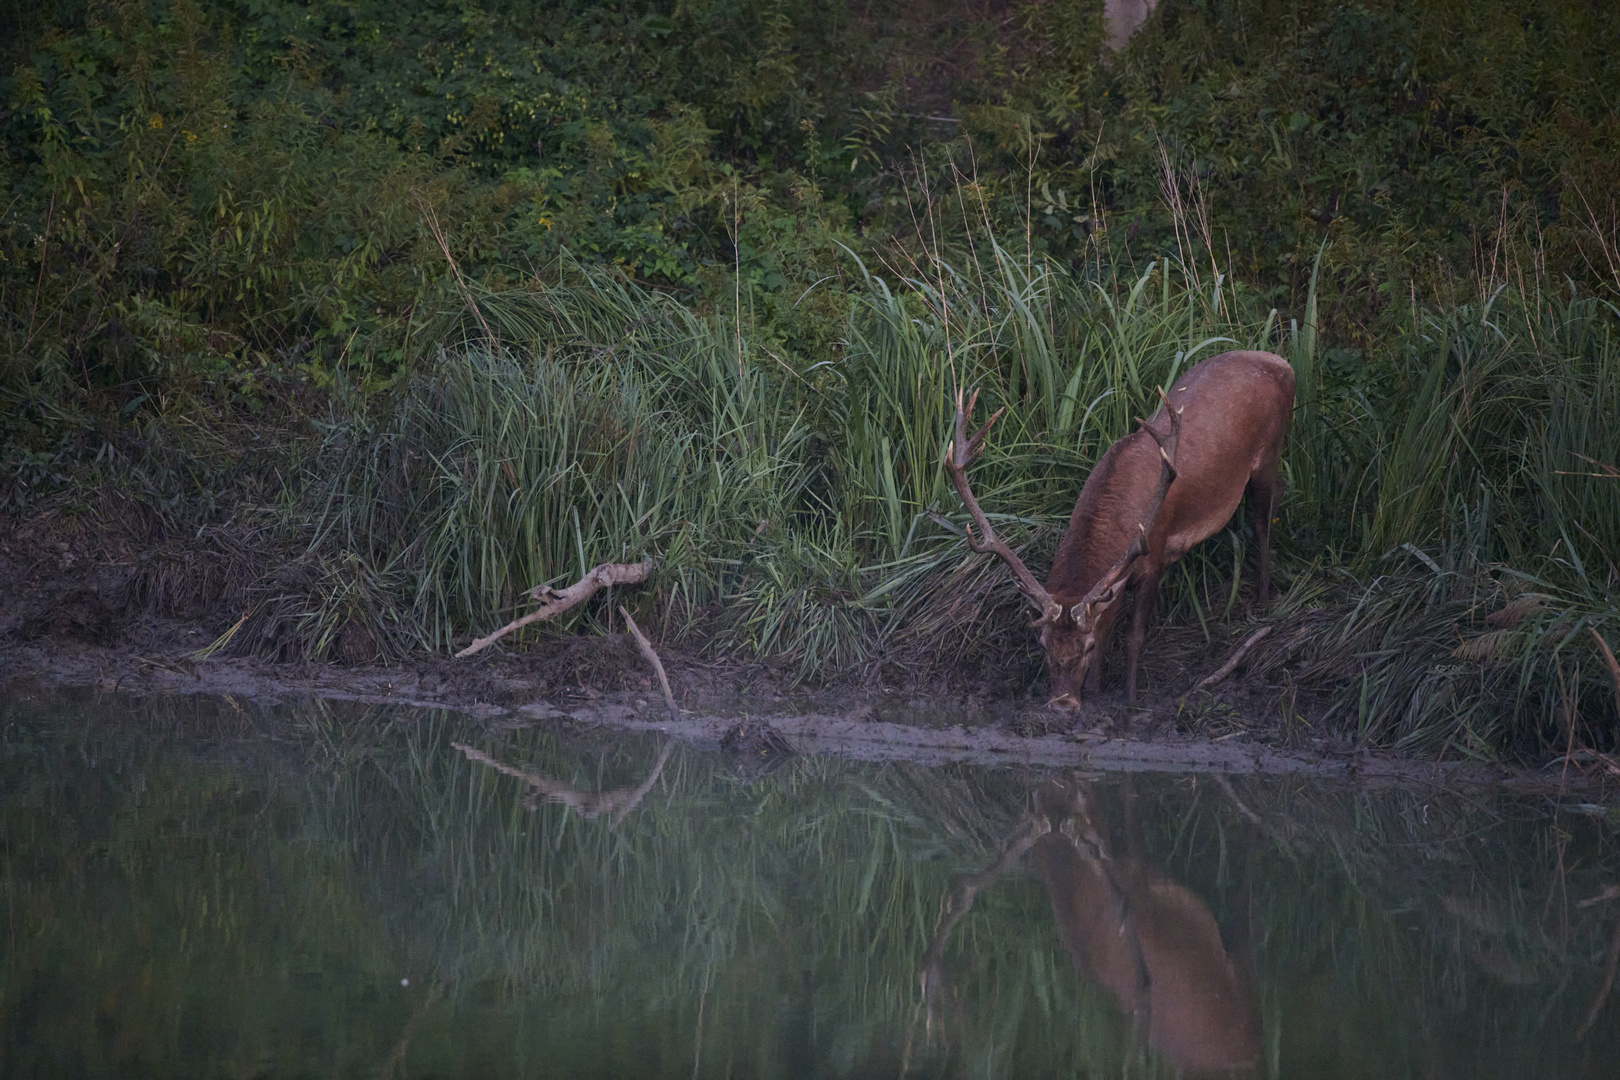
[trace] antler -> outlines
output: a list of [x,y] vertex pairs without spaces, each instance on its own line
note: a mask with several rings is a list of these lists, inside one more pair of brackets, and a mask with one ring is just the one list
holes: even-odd
[[970,439],[966,435],[966,421],[976,405],[978,391],[974,392],[964,411],[962,390],[957,389],[954,443],[945,454],[943,467],[983,538],[982,542],[975,539],[972,525],[966,526],[966,537],[969,548],[977,553],[992,553],[1000,557],[1014,573],[1018,589],[1040,614],[1043,621],[1053,621],[1061,615],[1063,609],[1039,583],[1014,551],[998,537],[987,520],[968,483],[966,471],[978,457],[990,428],[1006,409],[998,409]]
[[1170,430],[1163,433],[1138,416],[1137,421],[1143,431],[1150,435],[1159,446],[1161,459],[1161,476],[1145,518],[1138,526],[1138,534],[1118,561],[1070,611],[1073,618],[1080,620],[1084,611],[1100,603],[1113,603],[1127,584],[1130,568],[1136,559],[1148,553],[1148,533],[1154,528],[1169,488],[1177,475],[1175,461],[1178,454],[1183,406],[1180,410],[1172,406],[1161,387],[1159,393],[1170,422]]

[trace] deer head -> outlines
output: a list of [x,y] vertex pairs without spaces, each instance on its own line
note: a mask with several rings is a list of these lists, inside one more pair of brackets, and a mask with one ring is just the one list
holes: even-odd
[[1006,409],[997,410],[969,439],[966,433],[967,419],[976,404],[977,391],[964,406],[961,390],[957,395],[954,439],[945,456],[944,467],[973,522],[966,527],[966,541],[973,552],[997,554],[1012,570],[1019,590],[1036,612],[1034,624],[1048,664],[1052,694],[1049,705],[1068,712],[1080,708],[1082,686],[1130,578],[1135,561],[1148,552],[1148,536],[1153,529],[1170,486],[1177,476],[1175,462],[1179,445],[1182,409],[1173,408],[1160,390],[1169,427],[1163,432],[1139,417],[1137,423],[1159,446],[1161,461],[1160,481],[1138,526],[1137,536],[1123,555],[1076,604],[1062,605],[1037,581],[1016,552],[996,535],[969,486],[966,471],[980,455],[988,431]]

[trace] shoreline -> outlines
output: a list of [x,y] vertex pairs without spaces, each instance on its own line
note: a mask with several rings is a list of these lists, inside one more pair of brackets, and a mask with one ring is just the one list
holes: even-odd
[[[1109,727],[1059,731],[1017,726],[1050,721],[1052,714],[1038,707],[1001,701],[944,708],[922,698],[898,703],[882,692],[839,690],[789,696],[760,672],[740,696],[717,689],[740,681],[759,665],[701,665],[711,684],[688,693],[678,721],[668,716],[654,695],[634,690],[600,691],[587,687],[540,691],[524,670],[534,668],[532,657],[505,655],[472,670],[432,656],[419,663],[346,667],[328,664],[284,664],[230,657],[192,661],[181,653],[54,642],[0,647],[0,686],[6,694],[87,690],[95,694],[198,695],[264,707],[287,706],[314,699],[451,711],[487,725],[491,731],[538,725],[563,725],[586,730],[666,735],[695,748],[769,756],[785,747],[794,753],[879,762],[1210,774],[1217,776],[1260,775],[1330,780],[1365,787],[1493,788],[1529,793],[1603,796],[1613,785],[1602,772],[1471,761],[1429,761],[1320,741],[1308,747],[1271,744],[1244,730],[1212,738],[1192,736],[1155,724],[1152,708],[1139,710],[1150,730]],[[680,666],[680,681],[690,684],[697,666]]]

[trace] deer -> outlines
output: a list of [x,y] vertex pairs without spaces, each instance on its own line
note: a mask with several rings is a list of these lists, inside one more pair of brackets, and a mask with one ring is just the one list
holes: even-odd
[[1197,1075],[1253,1075],[1262,1060],[1263,1031],[1245,927],[1239,923],[1229,944],[1208,905],[1195,893],[1144,858],[1127,803],[1127,852],[1112,851],[1091,790],[1083,782],[1052,780],[1033,792],[1030,809],[1003,843],[995,862],[981,871],[957,876],[943,901],[940,916],[918,972],[931,1023],[937,1008],[952,998],[944,953],[952,932],[977,899],[1026,856],[1045,887],[1060,938],[1082,976],[1107,993],[1142,1043],[1161,1054],[1176,1070]]
[[1139,662],[1162,574],[1196,545],[1224,528],[1247,491],[1259,560],[1257,599],[1261,609],[1269,605],[1270,575],[1269,540],[1273,514],[1284,491],[1279,462],[1294,403],[1294,375],[1286,359],[1264,351],[1233,351],[1214,356],[1182,372],[1161,395],[1160,408],[1105,451],[1083,485],[1044,587],[991,526],[969,486],[967,471],[979,456],[989,431],[1006,409],[1001,407],[969,438],[965,428],[979,397],[976,390],[964,409],[962,390],[957,391],[954,440],[947,444],[943,467],[971,518],[965,537],[972,552],[997,555],[1012,570],[1017,588],[1037,613],[1034,622],[1048,667],[1052,708],[1071,713],[1080,711],[1083,692],[1096,694],[1101,688],[1101,661],[1126,589],[1135,589],[1132,619],[1126,642],[1125,697],[1129,705],[1136,701]]

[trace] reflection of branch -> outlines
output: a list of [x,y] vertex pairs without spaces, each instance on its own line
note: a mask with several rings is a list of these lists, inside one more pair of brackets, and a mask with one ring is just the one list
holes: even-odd
[[1576,903],[1578,908],[1586,908],[1610,900],[1620,898],[1620,883],[1610,883],[1594,896]]
[[1576,1040],[1581,1039],[1593,1025],[1607,1002],[1615,981],[1617,969],[1620,965],[1620,920],[1617,919],[1610,940],[1605,962],[1605,972],[1600,988],[1576,1034]]
[[619,610],[624,619],[629,630],[643,655],[654,669],[660,684],[672,721],[680,721],[680,711],[675,701],[667,675],[658,655],[651,643],[638,626],[626,608],[620,604]]
[[599,564],[582,577],[578,582],[559,591],[543,585],[529,591],[528,595],[542,602],[541,608],[510,623],[489,635],[476,640],[454,655],[458,659],[476,653],[507,634],[537,621],[554,617],[586,600],[601,588],[612,585],[638,583],[645,580],[653,566],[651,559],[635,564]]
[[413,1010],[387,1060],[379,1071],[381,1077],[390,1078],[404,1073],[404,1059],[417,1028],[424,1015],[436,1004],[443,994],[444,986],[442,982],[434,985],[426,999]]
[[531,791],[524,801],[525,808],[533,809],[539,799],[562,804],[590,819],[610,811],[614,814],[611,824],[614,828],[638,805],[656,782],[673,749],[674,741],[666,741],[648,777],[637,787],[623,787],[597,793],[583,792],[566,783],[509,766],[466,744],[452,743],[453,748],[461,751],[469,760],[486,765],[504,774],[525,781]]
[[1259,827],[1264,825],[1261,818],[1241,800],[1230,781],[1225,775],[1217,772],[1213,774],[1216,782],[1242,815]]
[[944,984],[943,953],[953,928],[971,908],[978,892],[997,881],[1036,841],[1051,831],[1051,821],[1045,816],[1028,815],[1004,842],[998,859],[983,871],[959,875],[954,881],[940,913],[933,937],[923,959],[919,976],[925,1001],[932,1001]]

